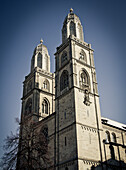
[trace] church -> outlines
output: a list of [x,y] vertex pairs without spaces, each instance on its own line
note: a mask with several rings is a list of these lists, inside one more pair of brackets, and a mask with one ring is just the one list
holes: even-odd
[[21,113],[21,121],[25,120],[30,121],[31,120],[35,122],[35,126],[39,129],[43,129],[48,137],[49,141],[48,145],[51,159],[55,170],[91,170],[95,169],[100,170],[126,170],[126,125],[114,121],[103,117],[101,117],[98,89],[98,85],[96,77],[96,72],[94,62],[94,51],[91,47],[91,44],[86,43],[84,39],[83,27],[79,18],[73,11],[71,8],[69,13],[66,17],[63,23],[62,30],[62,44],[56,48],[55,59],[55,73],[50,73],[50,58],[47,47],[43,43],[42,39],[35,49],[31,61],[31,71],[25,78],[23,85],[22,110]]

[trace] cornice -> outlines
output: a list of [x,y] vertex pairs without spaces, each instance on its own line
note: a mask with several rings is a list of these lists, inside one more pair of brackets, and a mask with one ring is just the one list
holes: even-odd
[[33,94],[34,89],[35,90],[39,90],[38,91],[42,92],[51,96],[55,96],[55,94],[53,94],[47,91],[45,91],[41,89],[37,88],[34,88],[24,96],[20,99],[23,100],[27,98],[32,94]]

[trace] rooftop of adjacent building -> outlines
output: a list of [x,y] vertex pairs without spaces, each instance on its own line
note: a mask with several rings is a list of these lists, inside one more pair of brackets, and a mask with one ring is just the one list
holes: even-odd
[[101,120],[103,124],[109,125],[123,130],[126,130],[126,125],[122,123],[120,123],[116,121],[103,117],[102,116]]

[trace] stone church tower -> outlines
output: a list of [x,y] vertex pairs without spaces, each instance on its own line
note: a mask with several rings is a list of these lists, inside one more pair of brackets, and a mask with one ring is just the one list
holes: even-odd
[[52,161],[52,165],[46,165],[46,169],[51,169],[53,166],[55,170],[81,170],[106,169],[110,170],[114,168],[117,169],[126,169],[126,125],[105,118],[101,118],[99,99],[94,61],[93,50],[90,45],[84,41],[84,36],[83,29],[79,17],[73,13],[72,8],[69,14],[65,18],[62,29],[62,44],[57,49],[55,54],[56,68],[55,74],[50,72],[50,57],[47,48],[41,39],[40,44],[35,48],[31,61],[31,73],[25,77],[23,89],[22,106],[21,121],[27,120],[26,122],[34,121],[34,125],[36,130],[41,133],[41,129],[45,129],[47,134],[45,136],[48,140],[48,146],[50,154],[50,160]]
[[84,42],[83,29],[80,21],[78,16],[74,14],[72,8],[64,21],[62,31],[62,43],[57,49],[55,54],[56,58],[56,71],[55,75],[56,83],[56,98],[55,100],[56,104],[57,138],[56,136],[57,144],[57,157],[56,162],[58,165],[68,162],[72,167],[74,163],[73,169],[83,169],[84,161],[89,161],[94,160],[94,153],[96,160],[102,160],[101,151],[100,135],[101,123],[101,119],[99,101],[99,97],[97,87],[96,74],[95,70],[93,54],[93,50],[90,44]]
[[25,77],[25,81],[22,83],[24,84],[23,88],[22,107],[22,119],[25,115],[25,118],[32,117],[33,121],[39,121],[44,118],[48,116],[54,112],[55,110],[54,96],[55,94],[54,88],[55,84],[55,78],[53,73],[50,73],[50,57],[48,53],[47,47],[44,44],[43,46],[43,41],[41,40],[39,45],[35,48],[31,61],[31,71],[29,75]]

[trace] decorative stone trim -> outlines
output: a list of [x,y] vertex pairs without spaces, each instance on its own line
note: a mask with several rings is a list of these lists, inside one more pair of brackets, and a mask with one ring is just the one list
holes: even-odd
[[83,160],[83,163],[88,165],[92,165],[96,166],[100,165],[100,163],[88,160]]
[[82,125],[81,124],[81,128],[84,130],[90,131],[96,133],[98,131],[96,129]]
[[[95,132],[95,133],[99,130],[98,129],[93,127],[85,125],[81,124],[83,123],[76,122],[76,124],[80,125],[82,129],[89,131]],[[101,129],[99,129],[100,131],[104,131]]]

